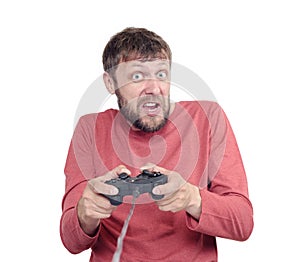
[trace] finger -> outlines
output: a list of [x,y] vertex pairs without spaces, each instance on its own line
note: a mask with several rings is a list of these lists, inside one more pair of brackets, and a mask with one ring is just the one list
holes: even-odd
[[167,184],[159,185],[153,188],[152,192],[154,193],[152,194],[163,195],[169,195],[174,193],[181,189],[186,183],[186,181],[178,179],[171,179],[173,178],[169,176]]
[[118,188],[117,188],[114,186],[107,184],[100,180],[94,179],[93,179],[88,182],[89,189],[90,188],[94,193],[99,194],[110,195],[114,195],[118,194]]
[[124,165],[120,165],[118,166],[109,172],[105,175],[105,178],[109,178],[106,180],[109,180],[115,178],[120,174],[123,173],[127,173],[129,176],[131,173],[129,169],[127,169]]
[[152,193],[158,195],[166,195],[164,196],[170,195],[177,191],[177,190],[181,187],[176,184],[169,181],[168,182],[168,183],[161,185],[159,185],[153,188]]
[[124,165],[120,165],[111,170],[109,172],[104,175],[98,177],[92,180],[97,180],[103,182],[119,177],[117,176],[122,173],[127,173],[129,175],[131,174],[130,170],[128,170]]
[[147,163],[141,167],[140,168],[141,171],[146,170],[151,171],[149,172],[157,171],[155,170],[154,170],[156,166],[155,164],[151,163]]
[[96,178],[90,180],[88,184],[93,191],[98,194],[113,195],[114,195],[118,194],[118,190],[115,186],[109,185],[103,182],[119,177],[118,176],[119,174],[124,173],[130,174],[131,173],[124,165],[120,165],[118,166],[103,176],[100,176]]
[[181,198],[176,197],[176,195],[172,195],[172,197],[160,200],[161,201],[157,201],[158,208],[162,211],[166,211],[177,212],[185,208],[185,201]]
[[101,195],[93,193],[91,193],[91,194],[84,197],[79,201],[81,201],[81,205],[85,207],[85,209],[90,210],[92,210],[101,213],[110,213],[115,209],[115,205],[114,207],[107,198]]
[[115,205],[114,207],[110,202],[108,198],[102,195],[97,195],[97,198],[94,199],[94,202],[97,207],[102,210],[108,210],[106,211],[111,212],[111,210],[115,209]]
[[170,187],[166,184],[162,185],[160,185],[153,188],[152,193],[156,195],[166,195],[171,193],[171,192],[168,188]]
[[166,201],[157,202],[158,208],[162,211],[173,211],[178,209],[178,208],[176,204],[176,200],[172,199],[169,199]]
[[114,208],[110,205],[106,205],[110,207],[108,208],[107,208],[104,206],[98,206],[100,205],[96,203],[92,203],[94,204],[90,206],[89,213],[90,216],[96,218],[106,218],[110,217],[112,212],[115,208]]
[[150,163],[148,163],[146,164],[141,167],[140,168],[141,171],[146,170],[150,171],[151,172],[159,172],[163,174],[167,175],[171,172],[167,170],[166,169],[159,166],[154,165],[156,164]]
[[166,184],[160,185],[154,188],[153,191],[154,194],[170,194],[175,192],[184,186],[187,182],[183,179],[179,173],[175,172],[168,172],[166,173],[168,176],[168,181]]
[[164,195],[164,198],[160,199],[161,200],[156,200],[157,205],[161,206],[165,206],[168,205],[174,201],[174,197],[173,199],[174,194],[169,194],[171,195]]

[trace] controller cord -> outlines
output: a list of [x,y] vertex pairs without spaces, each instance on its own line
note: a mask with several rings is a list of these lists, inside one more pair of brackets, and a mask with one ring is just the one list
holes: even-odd
[[137,188],[136,188],[133,193],[132,205],[127,218],[126,219],[123,225],[120,236],[118,238],[117,243],[117,247],[113,257],[112,262],[119,262],[120,260],[121,255],[123,247],[123,241],[127,232],[128,227],[129,223],[134,211],[136,198],[140,195],[140,194]]

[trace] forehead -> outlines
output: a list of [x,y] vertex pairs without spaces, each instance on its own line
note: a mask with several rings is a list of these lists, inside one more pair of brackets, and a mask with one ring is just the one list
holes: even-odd
[[122,71],[141,70],[147,70],[152,71],[150,70],[164,69],[168,70],[170,67],[170,61],[166,59],[155,59],[149,60],[140,59],[136,60],[133,60],[125,62],[120,63],[118,66],[117,71]]

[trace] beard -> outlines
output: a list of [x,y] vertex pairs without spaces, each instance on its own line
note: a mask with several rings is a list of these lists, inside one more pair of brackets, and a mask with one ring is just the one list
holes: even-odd
[[[120,111],[129,123],[136,128],[140,129],[140,130],[148,133],[155,132],[161,129],[167,122],[169,116],[170,110],[170,97],[148,95],[128,101],[120,94],[119,90],[116,90],[116,94],[118,99],[118,104]],[[143,105],[148,103],[154,104],[153,108],[158,107],[159,109],[159,114],[147,114],[144,112],[142,112]]]

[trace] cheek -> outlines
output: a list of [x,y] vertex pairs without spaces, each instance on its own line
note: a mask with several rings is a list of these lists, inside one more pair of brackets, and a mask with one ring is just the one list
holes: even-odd
[[138,99],[140,94],[140,88],[134,85],[128,85],[121,88],[120,89],[120,94],[128,101],[133,101]]
[[161,87],[162,93],[164,96],[169,96],[170,92],[170,84],[168,83],[165,83],[164,85],[163,83]]

